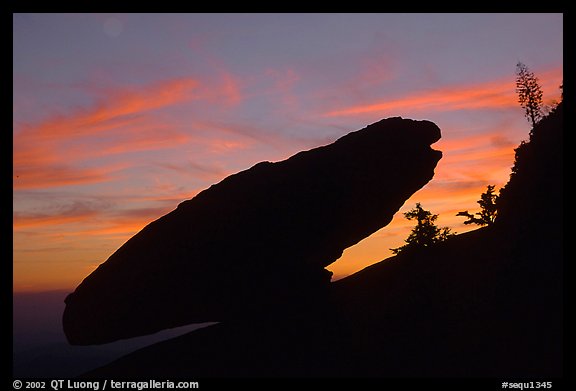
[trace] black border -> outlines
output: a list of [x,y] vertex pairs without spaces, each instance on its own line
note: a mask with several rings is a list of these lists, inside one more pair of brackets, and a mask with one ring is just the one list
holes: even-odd
[[[551,381],[553,385],[552,390],[564,389],[570,374],[570,365],[566,365],[568,356],[565,348],[564,359],[564,377],[557,379],[545,379],[439,378],[359,378],[332,378],[286,379],[282,378],[242,379],[181,379],[179,380],[198,381],[202,390],[241,387],[250,387],[250,389],[275,389],[279,386],[292,388],[306,386],[343,386],[352,390],[369,389],[382,386],[397,390],[433,389],[450,390],[502,390],[502,382],[542,382]],[[278,5],[252,6],[242,3],[240,5],[215,3],[198,6],[191,2],[181,2],[170,4],[158,2],[138,3],[137,5],[117,2],[109,3],[103,1],[88,4],[83,2],[45,2],[39,4],[23,1],[8,0],[9,4],[2,5],[3,46],[13,54],[13,13],[100,12],[175,12],[179,13],[188,12],[216,13],[229,12],[321,12],[317,10],[311,10],[310,6],[282,5],[283,10],[272,9]],[[2,316],[3,330],[13,331],[12,315],[13,311],[13,262],[8,263],[8,259],[13,260],[13,232],[12,227],[13,209],[13,182],[12,178],[13,166],[13,134],[7,126],[0,134],[0,144],[4,150],[0,154],[1,180],[2,194],[10,194],[10,208],[3,207],[0,211],[2,232],[0,245],[3,260],[0,272],[3,309],[9,308],[11,316]],[[502,9],[504,5],[500,1],[495,8],[489,4],[472,5],[472,9],[445,10],[439,4],[419,5],[417,12],[551,12],[564,14],[564,101],[571,111],[573,94],[573,81],[571,73],[565,73],[572,71],[571,51],[565,48],[574,48],[573,14],[568,11],[567,3],[522,3],[523,10]],[[357,2],[355,10],[336,9],[328,12],[414,12],[410,4],[404,3],[402,7],[393,9],[386,3],[386,10],[373,10],[373,4],[367,3],[360,6]],[[7,389],[13,389],[13,360],[11,356],[10,367],[2,372],[8,374]],[[569,317],[565,315],[564,347],[568,347],[571,338],[567,335]],[[5,335],[5,345],[11,348],[2,350],[8,355],[12,348],[12,333]],[[13,97],[5,87],[5,107],[12,107]],[[35,381],[46,382],[47,390],[52,379],[19,379],[23,381]],[[564,277],[564,287],[570,287],[565,272]],[[571,301],[565,293],[564,308]],[[573,129],[569,121],[566,129]],[[565,133],[571,138],[572,130]],[[127,379],[141,381],[150,379]],[[177,379],[154,379],[177,381]],[[14,118],[6,114],[5,118]]]

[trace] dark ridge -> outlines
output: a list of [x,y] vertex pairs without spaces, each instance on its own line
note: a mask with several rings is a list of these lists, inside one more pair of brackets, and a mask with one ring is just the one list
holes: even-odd
[[146,376],[245,377],[384,377],[525,379],[545,379],[553,382],[563,376],[563,281],[562,127],[562,105],[535,127],[530,141],[518,148],[512,177],[502,193],[499,218],[494,225],[459,235],[428,249],[402,253],[331,284],[330,294],[314,306],[301,307],[297,317],[223,323],[142,349],[108,365],[88,373],[88,377],[125,377]]

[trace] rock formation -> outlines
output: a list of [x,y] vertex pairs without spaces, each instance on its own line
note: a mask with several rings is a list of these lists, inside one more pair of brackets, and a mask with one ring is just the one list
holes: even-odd
[[67,298],[63,321],[64,330],[71,345],[100,344],[196,322],[251,319],[287,313],[315,300],[329,287],[329,273],[323,268],[339,258],[343,251],[389,223],[395,213],[411,195],[431,179],[442,153],[429,147],[440,138],[440,129],[432,122],[389,118],[347,135],[329,145],[302,152],[278,163],[262,162],[249,169],[228,177],[181,204],[173,211],[151,223],[124,244],[80,284]]

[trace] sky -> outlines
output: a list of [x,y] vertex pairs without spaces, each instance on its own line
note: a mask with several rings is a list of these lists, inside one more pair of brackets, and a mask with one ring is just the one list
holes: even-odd
[[328,267],[338,279],[391,256],[390,248],[401,247],[414,224],[401,215],[418,203],[438,216],[437,224],[461,233],[474,229],[455,214],[461,210],[478,211],[477,201],[490,183],[499,190],[508,180],[516,146],[528,137],[530,127],[515,96],[515,66],[520,60],[538,77],[547,105],[559,100],[563,71],[563,14],[319,14],[49,14],[13,14],[13,291],[73,290],[87,275],[144,226],[176,208],[178,204],[229,175],[248,168],[261,161],[280,161],[300,151],[324,145],[381,119],[396,116],[434,121],[442,130],[442,139],[432,147],[444,153],[431,181],[407,200],[390,224],[344,252],[343,257]]

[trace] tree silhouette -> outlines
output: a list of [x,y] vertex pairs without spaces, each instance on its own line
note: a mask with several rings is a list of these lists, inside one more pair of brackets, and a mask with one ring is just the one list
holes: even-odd
[[439,228],[435,223],[439,215],[432,214],[430,211],[423,209],[420,203],[416,203],[416,207],[403,214],[409,220],[416,220],[417,223],[406,240],[405,239],[406,244],[400,247],[392,249],[390,250],[395,254],[397,254],[408,249],[429,247],[436,243],[443,241],[454,235],[448,227]]
[[543,92],[538,82],[538,78],[530,71],[526,65],[521,62],[518,62],[516,68],[516,91],[518,95],[518,101],[524,110],[526,118],[530,121],[533,127],[543,116],[542,108],[543,104],[542,100]]
[[486,192],[481,194],[481,198],[476,202],[481,206],[481,211],[476,213],[477,217],[467,211],[458,212],[456,216],[463,216],[469,219],[463,223],[466,224],[476,224],[482,226],[487,225],[491,225],[495,222],[497,215],[497,205],[498,195],[494,194],[495,186],[493,185],[488,185]]

